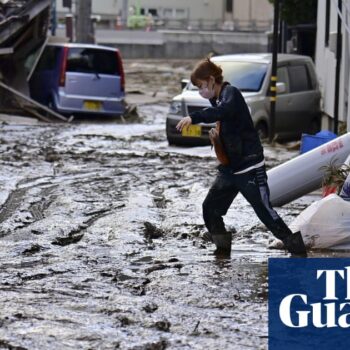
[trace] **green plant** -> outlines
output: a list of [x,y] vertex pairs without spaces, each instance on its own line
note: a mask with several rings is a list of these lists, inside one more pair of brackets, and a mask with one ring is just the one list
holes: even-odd
[[347,123],[345,122],[339,121],[339,123],[338,136],[339,136],[343,135],[347,133]]

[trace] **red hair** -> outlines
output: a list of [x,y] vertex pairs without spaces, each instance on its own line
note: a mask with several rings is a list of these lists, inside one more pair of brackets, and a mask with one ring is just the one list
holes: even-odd
[[191,74],[191,81],[193,85],[197,86],[198,80],[209,80],[210,76],[214,77],[216,83],[220,84],[223,82],[223,78],[222,71],[221,67],[212,62],[208,56],[207,58],[199,62],[195,67]]

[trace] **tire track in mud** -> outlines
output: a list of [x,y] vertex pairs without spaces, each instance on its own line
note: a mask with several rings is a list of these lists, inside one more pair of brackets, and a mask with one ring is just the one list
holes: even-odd
[[0,340],[0,347],[4,349],[11,350],[28,350],[27,348],[20,346],[13,345],[13,343],[9,341],[1,339]]
[[[46,212],[50,205],[60,200],[59,196],[67,188],[80,194],[81,200],[75,197],[72,201],[83,204],[87,204],[87,208],[82,214],[88,217],[94,214],[100,214],[105,210],[98,207],[94,208],[94,203],[100,205],[105,202],[108,207],[116,209],[121,205],[111,206],[109,195],[110,187],[114,186],[115,180],[122,172],[109,169],[103,170],[100,167],[98,171],[84,171],[73,174],[57,174],[51,177],[35,178],[20,181],[17,185],[15,190],[11,192],[1,209],[0,216],[0,223],[2,224],[10,219],[14,222],[13,230],[22,229],[45,218]],[[114,191],[114,200],[120,201],[122,194],[122,190],[118,189]],[[127,182],[123,180],[119,186],[125,189]],[[87,228],[93,222],[89,218],[86,222]],[[2,232],[3,236],[11,232],[11,230],[7,232]],[[19,215],[22,213],[27,213],[27,215]],[[95,191],[91,191],[94,187]],[[40,234],[40,232],[35,233]]]
[[[27,182],[23,182],[16,187],[18,188],[11,192],[7,200],[2,207],[0,214],[0,225],[10,218],[19,211],[28,213],[24,218],[22,217],[15,220],[17,224],[17,228],[24,228],[28,226],[34,222],[41,220],[45,217],[45,211],[49,208],[50,204],[54,201],[54,197],[52,197],[52,194],[57,187],[57,185],[51,185],[45,181],[44,188],[40,188],[40,192],[37,194],[37,198],[34,203],[28,203],[27,209],[21,208],[25,202],[27,193],[32,189],[36,189],[39,187],[37,185],[21,188],[20,185],[27,184],[31,181]],[[0,232],[0,237],[11,233],[9,232]]]
[[119,206],[115,206],[111,208],[105,209],[96,210],[85,214],[92,217],[86,221],[82,226],[77,229],[68,232],[68,234],[64,237],[56,237],[54,241],[51,244],[63,247],[71,244],[75,244],[79,242],[83,238],[85,233],[90,227],[92,225],[98,220],[108,215],[113,211],[124,207],[124,204],[120,204]]
[[1,209],[0,216],[0,223],[1,223],[8,219],[8,218],[12,216],[12,215],[22,203],[22,201],[26,193],[26,189],[18,189],[16,190],[11,192],[8,198],[4,204]]

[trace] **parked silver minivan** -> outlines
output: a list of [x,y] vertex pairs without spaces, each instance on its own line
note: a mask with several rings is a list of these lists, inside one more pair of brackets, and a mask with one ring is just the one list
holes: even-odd
[[[278,54],[278,72],[276,114],[275,128],[278,139],[299,139],[303,132],[314,133],[319,132],[321,114],[320,103],[321,95],[313,63],[310,57],[298,55]],[[272,58],[272,54],[236,54],[212,57],[212,61],[219,65],[223,70],[224,79],[240,89],[250,110],[254,124],[262,139],[269,137],[269,123],[270,101],[269,94]],[[166,121],[166,131],[169,144],[188,145],[202,145],[209,144],[208,132],[214,125],[202,124],[192,132],[186,130],[180,133],[176,130],[176,125],[181,118],[196,110],[210,106],[210,102],[200,96],[197,88],[188,82],[181,94],[173,98]]]
[[56,43],[46,45],[40,58],[30,78],[29,83],[31,97],[41,103],[65,115],[77,115],[81,114],[88,115],[122,115],[125,111],[125,78],[121,56],[118,49],[104,46],[75,43]]

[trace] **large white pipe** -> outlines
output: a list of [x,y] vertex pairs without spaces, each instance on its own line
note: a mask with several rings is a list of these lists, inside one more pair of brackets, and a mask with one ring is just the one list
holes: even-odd
[[272,206],[281,206],[290,202],[321,187],[324,173],[320,168],[334,162],[335,165],[339,165],[345,162],[350,153],[350,132],[331,141],[293,159],[272,169],[267,172],[270,191],[270,198]]

